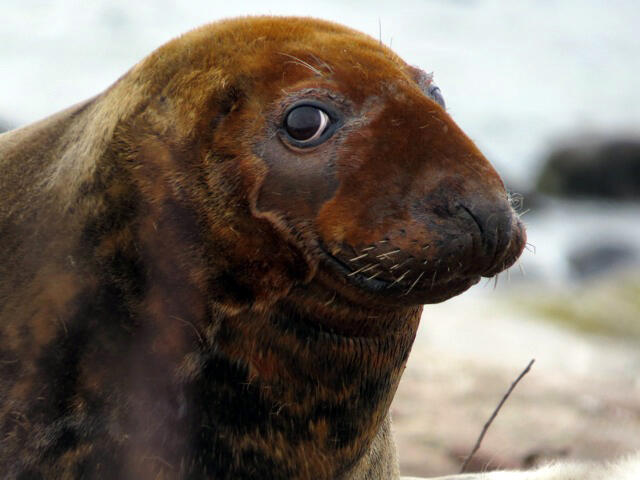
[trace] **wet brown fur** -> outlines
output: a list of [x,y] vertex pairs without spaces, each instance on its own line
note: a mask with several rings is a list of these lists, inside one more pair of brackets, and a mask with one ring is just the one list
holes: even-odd
[[[259,17],[229,20],[202,27],[160,47],[100,95],[35,124],[0,136],[0,470],[9,478],[240,478],[353,479],[397,477],[397,468],[386,415],[412,344],[423,303],[442,301],[510,265],[521,251],[525,233],[508,205],[501,180],[473,144],[418,84],[417,71],[371,38],[337,25],[312,19]],[[304,153],[288,147],[278,131],[285,106],[302,97],[330,102],[344,114],[344,125],[323,145]],[[482,209],[491,213],[485,222],[472,219]]]

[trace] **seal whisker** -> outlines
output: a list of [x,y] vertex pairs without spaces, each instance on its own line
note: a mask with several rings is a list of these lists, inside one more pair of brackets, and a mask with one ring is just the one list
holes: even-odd
[[382,273],[382,271],[379,271],[375,273],[374,274],[367,278],[367,280],[371,280],[378,276],[378,275]]
[[319,58],[315,55],[311,53],[308,55],[313,58],[316,63],[322,67],[324,67],[329,73],[333,73],[334,72],[332,67],[325,61]]
[[367,252],[376,248],[375,246],[369,246],[371,247],[367,247],[361,250],[363,252]]
[[402,249],[397,249],[379,255],[375,258],[377,258],[381,259],[388,258],[389,255],[392,255],[400,252],[401,250]]
[[399,277],[394,280],[387,288],[389,288],[398,283],[402,281],[408,273],[412,270],[408,270]]
[[402,262],[393,266],[389,269],[391,271],[404,265],[412,259],[407,259]]
[[404,295],[408,295],[411,291],[413,289],[423,276],[425,272],[421,272],[419,276],[416,279],[411,285],[407,291]]
[[519,209],[523,207],[524,201],[524,197],[522,194],[515,192],[507,191],[507,196],[509,204],[517,211]]
[[333,297],[332,295],[331,299],[324,303],[324,306],[327,306],[334,302],[334,301],[336,297],[336,293],[334,291]]
[[524,268],[524,267],[520,261],[519,260],[518,265],[519,269],[522,275],[522,276],[526,276],[526,272]]
[[372,264],[368,267],[367,267],[360,272],[363,273],[370,271],[374,268],[379,266],[379,264]]
[[359,260],[368,256],[368,253],[363,253],[365,254],[360,255],[349,260],[351,262],[353,262]]
[[376,265],[374,264],[371,264],[364,266],[346,275],[349,277],[353,276],[361,272],[366,268],[372,265]]
[[300,65],[308,69],[317,75],[323,77],[324,75],[319,69],[313,66],[307,62],[299,58],[289,54],[282,52],[278,52],[279,54],[287,57],[293,60],[285,63],[292,63]]

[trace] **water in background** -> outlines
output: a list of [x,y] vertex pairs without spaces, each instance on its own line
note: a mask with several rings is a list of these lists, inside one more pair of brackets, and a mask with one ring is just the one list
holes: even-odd
[[[0,94],[0,118],[18,127],[100,92],[153,49],[173,37],[209,21],[236,15],[271,14],[307,15],[338,21],[382,39],[409,62],[432,72],[445,95],[449,112],[510,182],[528,189],[550,144],[564,135],[579,132],[607,133],[625,131],[640,135],[640,33],[640,4],[635,0],[523,0],[511,3],[498,0],[407,0],[402,2],[342,1],[305,2],[277,1],[266,7],[262,1],[229,2],[194,0],[188,2],[108,0],[82,1],[3,0],[0,30],[0,60],[2,87]],[[634,244],[640,244],[640,214],[635,206],[584,206],[560,202],[550,209],[551,215],[530,214],[530,237],[537,255],[526,254],[524,265],[548,278],[565,279],[566,251],[576,240],[602,235],[631,236]]]

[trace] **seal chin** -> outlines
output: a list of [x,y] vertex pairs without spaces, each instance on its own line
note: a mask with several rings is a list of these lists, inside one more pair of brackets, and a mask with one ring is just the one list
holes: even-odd
[[415,304],[433,304],[440,303],[464,292],[480,281],[481,276],[471,276],[467,277],[456,278],[442,282],[429,285],[418,290],[405,291],[398,297],[401,302]]

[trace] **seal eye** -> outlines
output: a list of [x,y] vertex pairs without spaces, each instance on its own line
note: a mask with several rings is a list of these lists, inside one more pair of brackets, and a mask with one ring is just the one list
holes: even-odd
[[285,119],[284,126],[287,133],[291,138],[301,144],[310,144],[314,143],[323,136],[330,124],[329,116],[322,109],[309,105],[302,105],[292,109],[287,115]]
[[433,84],[430,84],[427,91],[427,95],[437,103],[443,108],[446,108],[445,101],[441,91],[439,87],[436,85],[432,83]]

